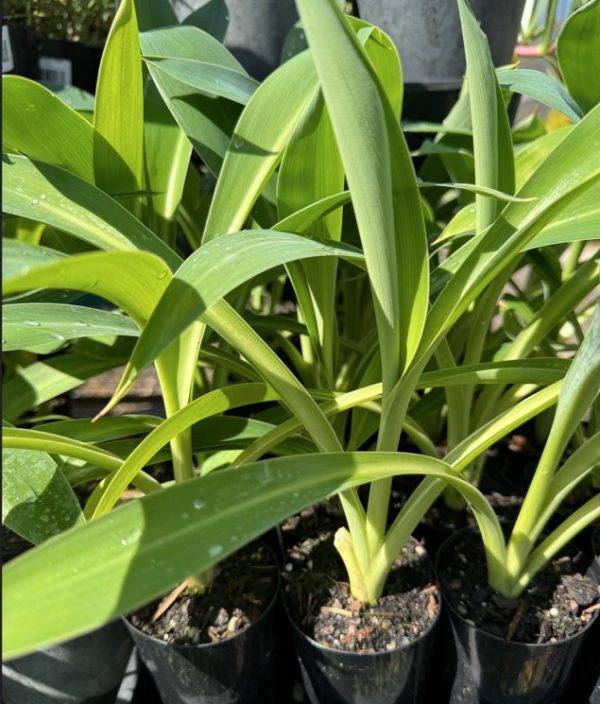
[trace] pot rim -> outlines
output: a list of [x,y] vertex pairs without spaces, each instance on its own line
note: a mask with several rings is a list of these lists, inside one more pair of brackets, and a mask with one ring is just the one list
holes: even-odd
[[[446,596],[447,591],[444,586],[444,580],[440,577],[439,564],[444,552],[453,543],[458,541],[464,533],[479,531],[478,526],[467,526],[449,536],[438,549],[434,563],[434,567],[441,594],[445,605],[450,613],[455,617],[467,628],[478,632],[488,638],[501,644],[515,648],[541,649],[550,647],[554,648],[571,643],[582,636],[596,623],[600,611],[595,611],[587,624],[575,634],[554,642],[538,643],[527,643],[516,641],[509,641],[486,631],[469,621],[458,612]],[[598,578],[589,566],[587,572],[598,582]],[[574,546],[572,541],[564,547]],[[577,554],[582,554],[580,550],[576,548]]]
[[132,623],[126,614],[121,615],[120,617],[127,627],[133,630],[138,634],[152,641],[165,647],[173,647],[184,650],[193,649],[206,649],[215,648],[219,646],[225,646],[248,633],[260,624],[273,609],[279,597],[281,590],[281,577],[278,560],[275,553],[269,545],[260,538],[247,544],[240,549],[253,544],[257,544],[266,549],[272,559],[276,578],[275,588],[271,599],[264,610],[257,619],[248,626],[234,635],[222,641],[207,643],[190,644],[186,643],[181,644],[169,643],[161,639],[146,633]]
[[[307,634],[301,629],[293,618],[289,611],[284,588],[281,589],[283,607],[290,623],[295,633],[310,643],[311,647],[323,652],[345,657],[349,659],[361,659],[364,663],[365,658],[373,658],[389,656],[393,656],[414,646],[426,637],[430,635],[433,630],[438,624],[444,607],[441,587],[436,580],[438,608],[436,615],[428,627],[416,638],[406,644],[402,644],[391,650],[363,653],[358,653],[337,648],[329,647],[323,645]],[[437,577],[433,561],[426,550],[427,556],[432,568],[432,575],[437,581]],[[412,535],[409,539],[420,544]],[[329,532],[326,530],[317,530],[318,533]],[[312,534],[308,534],[304,537],[307,537]]]

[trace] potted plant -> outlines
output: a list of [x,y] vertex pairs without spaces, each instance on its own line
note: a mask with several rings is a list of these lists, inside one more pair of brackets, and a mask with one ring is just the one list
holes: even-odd
[[[469,94],[476,161],[475,182],[443,184],[444,191],[475,193],[476,237],[452,243],[446,257],[430,249],[426,228],[436,228],[419,194],[440,186],[417,181],[400,127],[399,59],[384,33],[344,16],[334,3],[298,3],[311,51],[285,63],[257,89],[234,64],[222,64],[223,71],[197,66],[216,62],[181,53],[220,52],[202,33],[184,45],[184,27],[152,32],[142,39],[145,60],[166,106],[219,178],[202,233],[183,217],[188,243],[202,242],[182,263],[168,225],[161,240],[102,191],[49,168],[31,170],[25,158],[9,154],[6,159],[7,211],[58,227],[99,246],[94,217],[101,217],[104,251],[65,256],[36,251],[36,257],[56,260],[24,271],[16,260],[4,288],[9,296],[37,289],[72,288],[99,293],[121,307],[142,330],[110,407],[128,392],[139,373],[156,359],[168,415],[142,438],[127,431],[127,451],[116,456],[100,447],[100,431],[112,418],[100,418],[79,441],[42,428],[5,430],[6,447],[45,447],[97,465],[85,471],[101,478],[84,511],[89,524],[67,532],[17,560],[5,569],[7,654],[13,656],[78,633],[143,606],[194,575],[202,575],[283,518],[331,494],[340,493],[348,527],[338,530],[335,540],[354,600],[368,611],[383,591],[386,579],[415,526],[448,484],[474,507],[489,555],[503,555],[504,539],[499,522],[479,490],[459,475],[500,437],[555,403],[569,362],[545,358],[456,365],[449,332],[466,319],[488,289],[502,288],[528,245],[569,242],[565,229],[551,240],[543,229],[595,184],[600,167],[593,145],[600,117],[593,109],[535,163],[515,195],[513,155],[493,65],[466,4],[460,4],[471,60],[470,81],[486,88]],[[518,386],[518,402],[499,404],[488,424],[470,430],[452,426],[453,448],[444,458],[411,413],[435,389],[443,389],[442,403],[460,409],[457,387],[499,382]],[[387,527],[391,476],[430,475]],[[157,489],[141,472],[169,445],[177,482]],[[214,127],[232,124],[201,100],[208,93],[246,104],[226,137]],[[94,192],[75,220],[61,219],[35,195],[42,184],[47,201],[59,196],[76,212],[83,192]],[[144,482],[149,495],[112,510],[131,481]],[[284,275],[292,279],[298,317],[283,316]],[[105,128],[103,136],[129,160],[131,140],[117,142],[117,133]],[[110,171],[97,184],[124,199]],[[397,452],[402,431],[420,452]],[[69,599],[48,589],[57,578],[68,587]],[[380,654],[404,657],[409,647],[402,643]],[[370,494],[365,507],[355,487],[368,481]],[[210,365],[211,375],[196,374],[199,347],[201,365]],[[488,323],[495,314],[498,295],[486,308]],[[231,417],[246,405],[256,414]],[[263,226],[243,231],[247,219]],[[338,212],[351,199],[353,211]],[[436,597],[425,606],[437,611]]]

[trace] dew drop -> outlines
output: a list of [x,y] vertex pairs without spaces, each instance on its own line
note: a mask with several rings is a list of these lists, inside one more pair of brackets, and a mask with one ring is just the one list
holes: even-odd
[[181,519],[184,520],[188,519],[189,518],[189,514],[185,512],[184,512],[180,514]]
[[222,553],[224,549],[222,545],[218,544],[213,544],[215,545],[210,546],[208,552],[211,557],[216,557]]
[[244,140],[241,136],[237,135],[234,135],[232,145],[234,149],[240,149],[243,145],[244,144]]
[[165,271],[162,271],[156,275],[156,278],[160,280],[163,280],[166,276],[167,275]]
[[7,340],[4,338],[2,338],[2,343],[3,345],[7,343]]
[[51,338],[57,341],[63,341],[66,339],[65,338],[62,334],[53,332],[53,333],[50,334]]
[[26,320],[23,324],[27,327],[40,327],[40,323],[36,321],[30,320]]
[[39,204],[39,200],[37,198],[33,198],[31,201],[32,206],[33,205],[35,205]]
[[39,197],[40,200],[45,200],[47,199],[47,195],[45,193],[41,193]]
[[568,218],[569,222],[572,222],[576,220],[576,216],[572,216]]
[[200,499],[198,499],[193,501],[192,505],[194,509],[195,510],[199,510],[203,509],[206,505],[205,502]]
[[120,543],[124,546],[128,545],[137,541],[138,541],[142,534],[141,529],[137,528],[131,531],[124,536],[120,539]]
[[23,192],[23,188],[21,186],[17,186],[16,189],[17,192],[21,193]]
[[77,327],[89,327],[89,324],[85,322],[81,321],[77,321],[77,322],[73,324]]

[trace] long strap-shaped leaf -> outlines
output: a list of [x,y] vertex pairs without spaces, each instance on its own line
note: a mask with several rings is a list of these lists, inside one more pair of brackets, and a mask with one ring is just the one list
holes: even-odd
[[[488,43],[477,22],[466,0],[458,0],[458,4],[466,56],[469,98],[473,136],[476,184],[480,186],[494,188],[510,193],[514,192],[514,163],[510,128],[502,96],[499,89]],[[477,195],[476,200],[476,209],[477,231],[481,232],[495,220],[499,210],[498,203],[484,196]]]
[[93,129],[87,120],[41,84],[22,77],[9,75],[2,77],[3,142],[30,158],[67,169],[85,180],[93,182],[94,178],[93,165]]
[[[206,310],[238,286],[250,280],[258,274],[285,263],[312,257],[343,257],[360,263],[363,259],[362,252],[344,244],[321,242],[290,233],[266,230],[239,232],[234,238],[218,238],[203,245],[182,264],[166,290],[144,330],[125,371],[116,394],[120,398],[130,389],[140,372],[169,344],[174,340],[193,322],[202,316]],[[171,314],[175,307],[178,312],[177,317]]]
[[397,120],[374,71],[359,41],[335,3],[330,1],[319,3],[300,0],[298,6],[329,112],[349,184],[375,300],[384,375],[384,387],[390,387],[398,378],[404,366],[412,359],[420,339],[428,304],[428,270],[426,238],[416,179],[408,151]]
[[158,237],[111,197],[96,187],[62,168],[31,161],[26,157],[18,155],[5,155],[2,166],[2,211],[47,224],[69,233],[101,249],[145,250],[160,256],[174,269],[181,261],[177,254],[161,241]]
[[449,281],[434,303],[429,313],[420,352],[425,353],[433,348],[477,296],[518,254],[536,234],[569,204],[600,180],[600,150],[594,147],[600,128],[600,105],[578,122],[534,172],[518,193],[519,197],[536,198],[535,202],[512,202],[505,207],[500,216],[488,230],[464,245],[439,268],[451,274]]
[[176,435],[203,419],[249,404],[276,400],[280,397],[264,384],[241,384],[235,386],[214,390],[199,398],[177,412],[152,431],[133,451],[122,465],[110,476],[96,487],[86,506],[85,513],[88,518],[98,517],[113,508],[121,494],[131,481],[156,453]]
[[90,630],[158,596],[191,574],[207,569],[279,521],[326,496],[374,479],[397,474],[426,474],[444,479],[464,494],[473,507],[490,553],[490,560],[503,560],[504,546],[501,529],[492,510],[478,490],[457,477],[442,460],[404,453],[340,453],[275,459],[232,470],[216,472],[158,492],[122,507],[80,529],[70,530],[8,564],[4,569],[3,631],[4,656],[10,658]]
[[592,324],[568,371],[559,397],[555,416],[544,449],[509,541],[508,568],[513,578],[517,579],[524,560],[533,545],[533,530],[547,502],[554,475],[567,444],[583,416],[600,391],[600,306],[597,306]]
[[[310,57],[306,52],[287,62],[264,81],[252,97],[237,124],[223,163],[205,226],[204,240],[240,230],[264,186],[275,169],[283,151],[300,117],[316,90],[316,78]],[[280,106],[276,111],[274,105]]]
[[122,0],[110,30],[102,57],[99,71],[94,114],[94,170],[97,183],[102,190],[128,194],[141,188],[143,181],[143,91],[142,68],[134,0]]

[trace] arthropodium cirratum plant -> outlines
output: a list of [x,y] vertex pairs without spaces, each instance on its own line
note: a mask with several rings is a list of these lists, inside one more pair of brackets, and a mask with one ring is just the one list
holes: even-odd
[[[47,332],[73,337],[101,332],[139,336],[111,406],[123,397],[144,368],[155,360],[168,418],[100,418],[96,424],[28,418],[35,428],[5,428],[4,447],[71,458],[63,471],[73,484],[88,478],[101,479],[83,511],[89,524],[71,529],[11,563],[5,568],[6,657],[86,631],[157,596],[194,572],[200,588],[218,561],[287,515],[338,491],[349,523],[335,537],[355,595],[366,603],[377,599],[390,567],[413,528],[447,484],[471,503],[481,528],[492,586],[507,595],[518,594],[547,558],[600,512],[597,496],[534,549],[534,543],[561,499],[598,463],[598,432],[583,442],[557,473],[561,454],[597,391],[597,319],[573,363],[553,358],[524,358],[457,365],[448,333],[480,308],[486,331],[497,307],[489,292],[503,287],[529,246],[546,246],[548,225],[569,208],[579,206],[600,178],[600,156],[594,147],[600,115],[595,107],[547,148],[533,144],[528,176],[515,196],[510,132],[486,44],[464,2],[459,2],[465,36],[476,184],[449,184],[476,197],[476,237],[452,246],[444,259],[428,244],[420,190],[435,187],[417,182],[398,119],[402,102],[399,59],[392,45],[378,29],[344,18],[334,4],[298,2],[310,46],[257,88],[219,44],[192,27],[150,31],[140,35],[143,55],[154,85],[180,127],[168,122],[168,169],[155,166],[160,147],[149,139],[161,121],[147,121],[145,152],[137,32],[132,3],[123,2],[104,56],[93,128],[29,81],[6,81],[13,97],[53,111],[53,139],[41,145],[10,120],[6,136],[4,211],[72,235],[101,250],[68,256],[58,235],[51,249],[9,239],[5,295],[56,289],[87,291],[108,299],[127,314],[91,320],[89,311],[52,303],[11,302],[6,311],[15,348],[46,352],[61,341],[29,337],[37,328],[25,325],[33,305]],[[479,491],[459,475],[492,443],[559,400],[559,413],[514,533],[506,546],[497,518]],[[416,393],[444,388],[449,414],[465,385],[513,384],[481,427],[453,431],[455,442],[444,460],[411,413]],[[190,154],[184,131],[219,179],[202,234],[195,233],[190,216],[180,220],[190,242],[203,242],[184,262],[175,249],[174,222]],[[297,323],[275,315],[248,314],[243,308],[257,277],[283,264],[293,285],[301,318]],[[380,417],[375,452],[343,451],[344,415],[361,405]],[[427,476],[386,532],[391,476],[420,473]],[[164,488],[142,472],[169,444],[177,485]],[[194,455],[225,447],[232,467],[194,478]],[[278,401],[289,416],[270,409],[257,420],[220,415],[247,405]],[[216,361],[212,390],[194,397],[209,381],[195,376],[199,348],[201,360]],[[126,74],[137,88],[124,96],[121,117],[107,110]],[[111,511],[131,481],[149,496]],[[351,436],[356,448],[368,441],[359,415],[350,418]],[[255,330],[276,330],[271,339],[295,370],[296,376]],[[352,216],[344,223],[339,209],[351,199],[360,239],[352,238]],[[376,340],[368,313],[356,321],[356,303],[368,302],[371,291]],[[534,338],[558,322],[546,314],[528,333]],[[422,453],[396,452],[403,430]],[[588,291],[584,285],[565,296],[569,313]],[[357,496],[356,485],[372,481],[366,509]],[[550,242],[567,244],[573,237],[565,226]],[[160,100],[144,104],[145,119],[161,110]],[[239,231],[248,218],[270,228]],[[574,108],[562,93],[553,94],[566,112]],[[228,344],[210,345],[209,327]],[[67,128],[76,150],[56,133]],[[248,379],[248,383],[227,383],[232,373]],[[593,278],[593,263],[583,265],[586,281]],[[339,278],[343,307],[336,309]],[[267,289],[277,300],[278,282]],[[300,350],[289,338],[301,334]],[[284,456],[259,461],[267,452]]]

